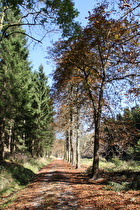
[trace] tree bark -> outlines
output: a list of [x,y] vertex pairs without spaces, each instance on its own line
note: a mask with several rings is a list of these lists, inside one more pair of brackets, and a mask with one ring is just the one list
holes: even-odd
[[12,133],[10,145],[10,152],[12,155],[15,151],[15,135],[13,130],[12,129]]
[[69,137],[68,130],[66,130],[65,135],[66,140],[65,145],[64,158],[65,160],[69,161]]
[[73,133],[72,129],[70,127],[70,135],[69,133],[70,137],[69,135],[70,143],[70,163],[73,164],[74,164],[74,158],[73,145],[72,141]]
[[69,130],[68,143],[68,147],[69,145],[68,150],[68,160],[70,163],[71,151],[70,138],[70,132]]
[[92,173],[92,177],[94,180],[98,179],[99,171],[99,153],[98,155],[99,149],[99,122],[98,120],[95,124],[95,131],[94,140],[94,144],[93,159]]
[[[71,106],[70,108],[70,121],[69,134],[69,138],[70,152],[70,163],[73,164],[74,164],[74,157],[73,142],[73,111]],[[71,94],[73,90],[71,86]]]
[[3,27],[3,25],[5,14],[6,7],[3,7],[3,10],[1,15],[0,24],[0,31],[2,31]]
[[4,140],[5,136],[4,130],[5,124],[5,119],[4,118],[0,120],[0,161],[3,161],[4,157],[4,146],[5,138]]
[[80,107],[77,107],[77,111],[76,122],[77,126],[76,131],[76,169],[80,168],[80,149],[79,134],[79,109],[78,108]]

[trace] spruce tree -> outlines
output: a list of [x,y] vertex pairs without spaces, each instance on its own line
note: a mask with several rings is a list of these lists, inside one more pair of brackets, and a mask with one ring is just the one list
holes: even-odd
[[32,81],[32,100],[31,98],[32,113],[31,111],[32,117],[27,115],[26,126],[31,129],[26,129],[26,136],[28,137],[26,140],[26,144],[30,153],[34,156],[41,156],[46,155],[51,152],[50,151],[53,140],[53,130],[52,126],[53,118],[53,108],[50,96],[50,91],[49,87],[47,83],[47,78],[44,73],[43,70],[43,66],[41,65],[38,72],[34,72],[32,76],[33,76]]
[[[22,111],[23,104],[25,105],[26,98],[28,85],[28,80],[30,73],[30,65],[28,61],[28,51],[26,45],[26,41],[23,29],[17,25],[17,26],[10,27],[7,31],[7,35],[11,34],[7,39],[3,39],[0,45],[1,52],[0,67],[0,95],[1,93],[0,108],[1,111],[0,114],[0,159],[3,159],[4,155],[4,147],[6,146],[11,149],[11,153],[13,153],[16,146],[16,142],[15,141],[20,133],[19,131],[19,127],[21,128],[24,121],[22,115],[23,109]],[[5,24],[11,24],[19,20],[19,15],[16,16],[16,11],[13,12],[12,10],[8,9],[4,16],[4,20]],[[17,33],[12,33],[15,32]]]
[[15,24],[7,29],[7,38],[3,39],[0,44],[1,53],[0,66],[0,93],[1,97],[0,102],[0,160],[4,159],[4,153],[6,146],[12,154],[17,150],[23,151],[27,150],[34,156],[40,156],[48,154],[50,151],[51,145],[53,140],[52,121],[53,110],[49,92],[50,91],[47,82],[47,78],[43,72],[43,66],[40,67],[38,72],[32,72],[28,58],[29,53],[26,44],[27,43],[24,32],[19,23],[20,16],[19,18],[18,12],[8,9],[4,17],[4,24],[10,24],[18,22],[15,27]]

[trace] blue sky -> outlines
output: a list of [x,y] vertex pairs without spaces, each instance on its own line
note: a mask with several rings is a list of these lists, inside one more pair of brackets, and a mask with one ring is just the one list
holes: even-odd
[[[36,44],[34,43],[29,46],[30,56],[29,55],[29,60],[32,62],[33,70],[38,70],[38,68],[40,65],[41,63],[44,67],[44,70],[45,74],[49,77],[49,81],[50,85],[52,83],[51,79],[49,75],[50,74],[52,73],[52,69],[54,68],[53,63],[52,63],[45,58],[47,55],[46,48],[50,46],[52,41],[57,41],[60,36],[61,35],[57,33],[54,33],[47,35],[42,44]],[[74,0],[75,4],[75,8],[77,8],[80,13],[78,18],[76,19],[82,24],[80,25],[85,26],[87,22],[88,21],[84,18],[88,16],[88,11],[91,11],[95,6],[95,0]]]

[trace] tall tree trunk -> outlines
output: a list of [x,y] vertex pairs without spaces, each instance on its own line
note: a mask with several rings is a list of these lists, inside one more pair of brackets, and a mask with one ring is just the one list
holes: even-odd
[[5,119],[3,118],[4,119],[0,119],[0,161],[3,161],[4,157],[4,150],[5,136],[4,127],[5,129]]
[[76,122],[77,126],[76,127],[76,167],[77,169],[80,168],[80,149],[79,134],[79,110],[77,106],[77,111]]
[[70,130],[68,133],[68,162],[70,162],[71,153],[71,149],[70,138]]
[[3,134],[1,134],[0,137],[0,160],[1,162],[4,158],[4,145]]
[[34,141],[32,139],[32,135],[28,134],[30,133],[25,133],[25,147],[26,145],[28,152],[33,156],[31,157],[35,156],[33,154],[33,149]]
[[80,148],[79,135],[79,131],[77,131],[76,142],[76,167],[77,169],[80,168]]
[[4,158],[4,141],[1,139],[3,138],[1,134],[0,139],[1,137],[0,144],[0,160],[1,162]]
[[71,107],[70,114],[70,129],[69,134],[70,148],[70,163],[74,165],[74,157],[73,142],[73,111]]
[[70,163],[73,164],[74,164],[74,158],[73,145],[72,139],[73,135],[72,129],[70,129],[69,137],[70,141]]
[[99,153],[98,155],[99,149],[99,121],[98,121],[96,122],[95,123],[95,127],[94,142],[94,147],[93,162],[92,173],[92,177],[95,181],[98,177],[99,173]]
[[8,145],[7,146],[10,151],[11,140],[12,138],[12,126],[10,126],[9,129],[9,134],[8,141]]
[[92,174],[92,178],[96,180],[98,178],[99,170],[99,146],[100,132],[100,128],[101,114],[102,110],[103,98],[104,82],[105,83],[103,79],[99,95],[98,108],[95,113],[94,116],[95,129],[94,142],[94,152],[93,156],[94,154],[93,163]]
[[13,130],[12,129],[12,133],[10,145],[10,153],[13,154],[14,154],[15,150],[15,134]]
[[66,140],[65,145],[64,158],[65,160],[69,161],[69,146],[70,148],[69,141],[69,137],[68,130],[66,130],[66,135],[65,133]]

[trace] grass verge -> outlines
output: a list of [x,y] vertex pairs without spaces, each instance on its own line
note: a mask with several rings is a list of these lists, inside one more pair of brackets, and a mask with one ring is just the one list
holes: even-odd
[[50,158],[35,158],[37,159],[32,158],[28,155],[22,154],[16,154],[14,158],[12,157],[0,163],[0,209],[2,209],[16,198],[16,193],[20,190],[24,188],[29,183],[34,179],[35,175],[41,168],[49,163],[52,159]]
[[[140,190],[140,166],[139,161],[124,161],[117,159],[119,158],[115,158],[110,162],[105,160],[101,158],[100,161],[99,165],[100,171],[100,177],[104,178],[106,180],[106,184],[105,189],[108,190],[113,190],[118,192],[123,191],[135,190],[138,191]],[[87,172],[90,176],[92,168],[91,166],[92,164],[92,159],[85,159],[81,161],[81,164],[89,166],[88,167]]]

